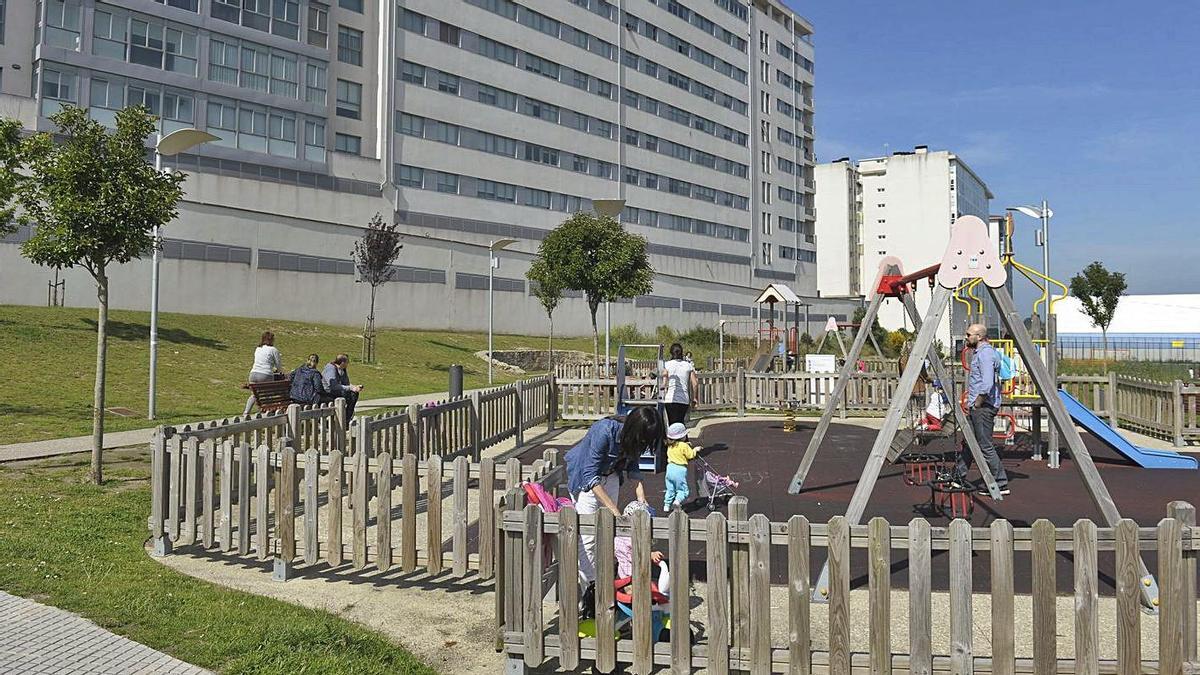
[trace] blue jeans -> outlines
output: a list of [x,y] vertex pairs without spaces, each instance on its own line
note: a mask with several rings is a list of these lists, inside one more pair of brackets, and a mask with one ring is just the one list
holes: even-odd
[[[1008,478],[1001,462],[998,452],[993,443],[993,433],[994,421],[998,410],[988,405],[978,407],[972,407],[969,412],[969,420],[971,424],[971,430],[979,444],[983,456],[998,486],[1002,488],[1007,486]],[[960,450],[960,454],[955,470],[956,476],[961,479],[965,479],[974,459],[965,440]]]
[[687,465],[669,463],[666,470],[666,484],[664,502],[664,513],[670,510],[673,504],[677,503],[682,504],[689,495],[689,488],[687,482]]

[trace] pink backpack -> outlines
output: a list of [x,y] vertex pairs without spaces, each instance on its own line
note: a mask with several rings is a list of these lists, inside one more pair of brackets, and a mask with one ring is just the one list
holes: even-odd
[[566,497],[562,497],[556,498],[547,491],[540,483],[532,482],[525,482],[522,484],[527,498],[527,503],[539,505],[545,513],[556,513],[566,506],[573,506],[572,500]]

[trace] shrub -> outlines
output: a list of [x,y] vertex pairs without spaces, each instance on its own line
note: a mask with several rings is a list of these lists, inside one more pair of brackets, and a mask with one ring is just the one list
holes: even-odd
[[[689,350],[697,348],[715,348],[719,346],[720,334],[717,329],[697,326],[680,335],[678,339],[684,344],[685,350]],[[735,337],[727,336],[726,341],[727,346],[737,341]]]

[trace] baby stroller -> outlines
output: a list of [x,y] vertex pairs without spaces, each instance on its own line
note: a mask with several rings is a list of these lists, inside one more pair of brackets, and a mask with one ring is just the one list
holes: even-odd
[[734,488],[738,488],[739,484],[728,476],[720,474],[711,464],[699,456],[695,460],[700,464],[701,476],[698,481],[698,494],[702,499],[706,497],[708,501],[708,508],[711,512],[717,510],[719,499],[735,496]]

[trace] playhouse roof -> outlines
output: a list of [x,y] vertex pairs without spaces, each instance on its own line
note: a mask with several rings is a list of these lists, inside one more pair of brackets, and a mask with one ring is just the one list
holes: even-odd
[[796,304],[801,303],[801,299],[787,286],[783,284],[771,283],[760,294],[755,302],[759,304],[764,303],[779,302]]

